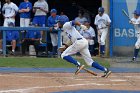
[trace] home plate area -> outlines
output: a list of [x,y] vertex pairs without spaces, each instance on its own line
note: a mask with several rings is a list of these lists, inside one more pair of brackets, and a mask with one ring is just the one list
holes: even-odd
[[79,73],[78,75],[74,75],[74,73],[1,73],[0,76],[0,93],[94,93],[92,92],[97,93],[97,92],[104,93],[140,93],[140,73],[113,73],[107,78],[103,78],[101,77],[102,73],[98,73],[98,76],[94,76],[89,74],[90,73]]

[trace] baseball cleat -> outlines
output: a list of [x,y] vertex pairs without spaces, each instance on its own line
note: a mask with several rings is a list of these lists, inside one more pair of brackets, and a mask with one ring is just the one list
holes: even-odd
[[107,71],[105,71],[103,76],[101,76],[106,78],[112,73],[108,68]]
[[136,58],[134,56],[132,59],[132,62],[136,62]]
[[78,68],[75,73],[75,75],[78,75],[80,71],[84,68],[84,65],[80,65],[82,66],[78,66]]

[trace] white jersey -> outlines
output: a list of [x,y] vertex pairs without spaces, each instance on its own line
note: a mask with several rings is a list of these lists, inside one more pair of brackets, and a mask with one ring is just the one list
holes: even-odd
[[[40,7],[46,10],[47,12],[48,10],[48,3],[44,0],[40,1],[35,2],[34,7]],[[39,9],[37,9],[35,13],[35,16],[43,15],[47,15],[45,12]]]
[[63,26],[63,30],[66,32],[68,37],[72,42],[73,43],[79,38],[83,38],[83,36],[76,30],[74,26],[72,26],[72,21],[68,22],[66,22]]
[[95,37],[95,33],[94,29],[90,26],[90,28],[84,31],[82,30],[81,29],[80,33],[84,38],[89,39]]
[[131,20],[133,23],[134,27],[136,31],[136,33],[140,33],[140,16],[139,18],[135,19],[137,18],[132,18]]
[[107,27],[107,23],[111,23],[111,21],[108,15],[104,13],[102,16],[100,16],[98,15],[100,14],[96,15],[94,24],[98,26],[96,27],[100,28],[98,29],[105,28]]
[[4,17],[11,17],[15,15],[16,13],[17,11],[18,13],[18,9],[17,5],[12,2],[10,4],[6,3],[4,5],[2,9],[3,13],[4,12],[3,16],[4,14]]

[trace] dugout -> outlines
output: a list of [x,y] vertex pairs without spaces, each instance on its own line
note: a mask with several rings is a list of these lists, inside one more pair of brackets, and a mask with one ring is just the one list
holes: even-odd
[[[49,6],[49,11],[52,8],[56,8],[58,10],[58,14],[63,11],[69,18],[71,20],[72,20],[79,15],[78,14],[79,9],[81,9],[87,12],[91,20],[91,26],[95,29],[96,35],[97,33],[96,28],[94,24],[94,19],[97,13],[98,13],[98,9],[102,4],[102,0],[93,0],[95,1],[89,0],[65,0],[67,1],[61,0],[45,0],[47,1]],[[24,1],[22,0],[10,0],[13,2],[17,4],[18,7],[21,1],[22,2]],[[16,18],[16,26],[19,26],[19,15],[17,15]],[[0,21],[1,24],[0,25],[4,24],[3,23],[3,19],[2,14],[0,19],[1,23]],[[28,0],[33,4],[38,0]],[[5,0],[1,0],[3,6]],[[32,17],[33,19],[34,15],[32,12]],[[47,18],[50,15],[49,12]],[[97,43],[96,46],[98,45]],[[48,39],[50,39],[49,37]],[[97,39],[96,40],[97,42]]]

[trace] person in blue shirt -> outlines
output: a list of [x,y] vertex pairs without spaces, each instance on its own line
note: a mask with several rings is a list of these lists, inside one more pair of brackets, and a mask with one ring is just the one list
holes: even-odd
[[[24,0],[24,2],[21,2],[19,6],[20,20],[20,27],[29,27],[31,15],[32,5],[33,4],[28,1],[30,0]],[[26,37],[25,36],[25,31],[21,31],[22,33],[22,38]]]
[[[14,31],[10,30],[11,31],[6,31],[6,44],[8,45],[12,45],[12,49],[11,54],[14,55],[15,55],[15,52],[16,44],[19,38],[19,32],[18,31]],[[14,27],[15,26],[13,22],[11,22],[7,25],[10,27]],[[0,53],[2,53],[2,41],[0,44]]]
[[[25,38],[22,40],[22,55],[25,55],[25,53],[27,46],[32,45],[34,45],[35,49],[36,55],[38,55],[38,46],[40,43],[41,34],[40,31],[36,31],[32,30],[34,31],[27,31]],[[36,27],[39,25],[34,25]]]
[[32,3],[29,2],[29,0],[24,0],[24,2],[20,3],[19,7],[20,19],[20,27],[28,27],[30,23],[31,12],[32,8]]
[[57,10],[55,9],[51,9],[50,13],[52,14],[48,17],[47,24],[50,29],[50,35],[53,48],[52,51],[54,56],[55,55],[57,54],[58,37],[58,33],[56,31],[54,32],[53,30],[57,30],[57,20],[58,22],[59,15],[57,15]]

